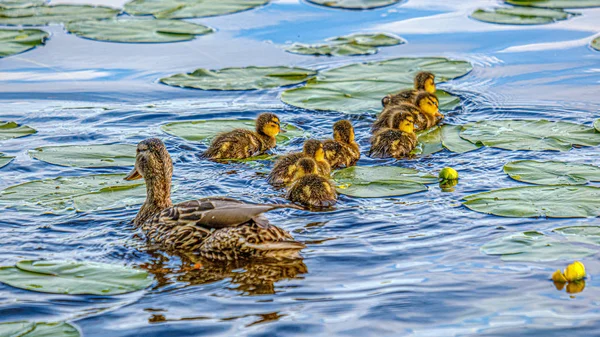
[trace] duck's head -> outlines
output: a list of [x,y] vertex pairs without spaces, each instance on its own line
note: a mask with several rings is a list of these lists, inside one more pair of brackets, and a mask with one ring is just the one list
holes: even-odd
[[301,178],[309,174],[318,174],[317,164],[316,163],[314,159],[310,158],[301,158],[296,164],[296,170],[293,181]]
[[438,98],[433,94],[425,91],[420,93],[417,97],[415,101],[417,106],[425,113],[429,115],[434,116],[440,115],[439,110],[439,103]]
[[154,180],[158,179],[167,180],[170,182],[172,175],[173,166],[171,158],[163,142],[157,138],[151,138],[140,142],[137,147],[135,167],[125,179],[126,180],[135,180],[144,178],[146,180]]
[[323,147],[323,145],[320,141],[312,139],[308,139],[304,144],[303,149],[303,153],[308,156],[315,159],[317,161],[324,161],[325,159]]
[[403,132],[410,133],[414,133],[415,116],[412,112],[405,111],[395,113],[392,117],[391,124],[393,128],[398,129]]
[[427,72],[419,72],[415,77],[414,81],[415,89],[420,90],[422,90],[433,94],[434,93],[436,92],[435,75],[433,73]]
[[275,114],[269,113],[262,113],[257,117],[256,124],[256,131],[257,133],[266,135],[270,137],[274,137],[278,135],[282,131],[280,125],[280,120]]
[[353,127],[351,123],[347,120],[340,120],[333,125],[333,136],[336,141],[348,144],[355,142],[355,135]]

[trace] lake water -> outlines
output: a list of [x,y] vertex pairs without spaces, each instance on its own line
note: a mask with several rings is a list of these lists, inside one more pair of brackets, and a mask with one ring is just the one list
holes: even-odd
[[[525,152],[485,148],[461,155],[446,151],[412,161],[376,161],[363,156],[359,165],[392,164],[435,173],[447,165],[459,170],[462,179],[451,194],[432,184],[427,192],[396,198],[358,199],[341,196],[337,210],[326,212],[281,211],[269,214],[269,219],[307,244],[302,261],[294,264],[256,264],[217,266],[196,269],[176,257],[146,248],[129,223],[137,208],[59,216],[2,210],[0,214],[0,261],[7,266],[24,259],[84,260],[141,267],[154,274],[155,282],[145,291],[111,297],[40,294],[0,285],[0,321],[67,321],[78,327],[85,336],[335,336],[530,336],[600,336],[600,292],[595,281],[600,267],[597,255],[582,259],[589,273],[584,292],[573,295],[557,291],[549,278],[553,271],[573,261],[533,262],[509,262],[479,252],[483,243],[514,233],[534,230],[546,233],[559,226],[600,224],[597,219],[533,219],[503,218],[472,212],[460,204],[464,195],[523,184],[512,180],[501,171],[507,161],[523,159],[556,159],[598,164],[600,147],[586,147],[564,152]],[[177,195],[195,197],[226,195],[254,202],[283,202],[282,193],[271,188],[260,173],[268,168],[241,164],[225,165],[199,160],[194,154],[205,146],[167,135],[158,128],[171,120],[252,117],[263,111],[274,111],[283,120],[303,127],[317,138],[329,137],[332,123],[346,116],[338,113],[309,112],[284,105],[279,99],[282,89],[240,92],[207,92],[169,87],[156,82],[158,78],[203,67],[290,65],[321,69],[357,62],[408,56],[440,56],[471,61],[475,69],[465,77],[439,85],[462,98],[461,107],[447,113],[447,122],[455,124],[498,118],[548,119],[589,124],[600,116],[600,53],[589,48],[589,42],[600,30],[600,8],[575,10],[584,14],[555,24],[532,26],[495,25],[472,20],[468,16],[475,8],[496,6],[498,1],[449,1],[415,0],[371,11],[343,11],[316,6],[300,0],[275,0],[269,5],[238,14],[190,20],[216,28],[217,32],[188,42],[146,45],[97,42],[66,34],[59,24],[44,28],[52,34],[46,45],[25,53],[0,59],[0,120],[13,120],[39,130],[30,137],[1,141],[0,151],[17,158],[0,171],[0,188],[36,179],[99,173],[126,173],[128,168],[100,169],[65,168],[30,159],[26,150],[46,145],[120,142],[134,144],[150,136],[163,138],[175,162],[174,181]],[[282,47],[291,42],[317,43],[327,38],[356,32],[385,32],[400,35],[408,43],[384,48],[372,56],[326,58],[289,54]],[[372,115],[352,115],[358,138],[365,154]],[[94,3],[121,7],[123,0],[98,1]],[[278,152],[301,149],[300,139]]]

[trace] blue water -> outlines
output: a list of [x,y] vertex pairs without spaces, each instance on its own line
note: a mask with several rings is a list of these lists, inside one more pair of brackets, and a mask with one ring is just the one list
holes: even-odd
[[[53,215],[22,213],[9,209],[0,212],[0,263],[7,266],[23,259],[87,260],[146,268],[156,280],[148,290],[114,297],[54,295],[28,292],[0,284],[0,322],[23,320],[71,322],[86,336],[302,336],[562,336],[566,333],[587,336],[600,335],[600,294],[596,280],[600,266],[597,255],[582,259],[589,273],[584,292],[572,296],[556,290],[548,276],[571,261],[509,262],[479,252],[483,243],[513,233],[534,230],[546,233],[563,226],[600,224],[597,219],[512,219],[478,214],[461,206],[460,198],[471,193],[521,185],[501,172],[505,162],[521,159],[555,159],[598,164],[600,148],[577,148],[567,152],[515,152],[486,148],[465,154],[440,153],[410,161],[376,161],[363,156],[359,165],[392,164],[434,173],[447,165],[459,170],[462,179],[451,194],[434,185],[426,192],[397,198],[357,199],[342,196],[335,212],[282,211],[269,214],[269,219],[307,244],[303,261],[292,265],[262,264],[219,266],[196,270],[180,259],[144,246],[128,222],[136,213],[135,208],[85,214]],[[481,23],[467,17],[474,8],[497,6],[497,1],[451,1],[415,0],[371,11],[345,11],[324,8],[296,0],[285,0],[239,14],[192,20],[216,28],[218,32],[183,43],[139,45],[90,41],[65,33],[60,25],[45,27],[52,35],[46,45],[25,53],[0,59],[0,120],[12,120],[35,127],[37,135],[1,142],[0,151],[17,158],[0,171],[0,189],[30,180],[97,173],[127,172],[127,168],[81,169],[56,166],[30,159],[26,150],[45,145],[122,142],[134,144],[148,137],[161,137],[165,142],[175,162],[174,183],[180,196],[226,195],[254,202],[283,202],[281,192],[272,189],[259,173],[269,169],[241,164],[223,165],[200,160],[194,154],[205,147],[162,133],[158,126],[175,120],[251,117],[262,111],[276,112],[282,120],[304,127],[315,138],[329,137],[332,123],[346,116],[336,113],[313,113],[286,106],[278,99],[282,89],[244,92],[210,92],[173,88],[157,83],[157,78],[202,67],[214,69],[232,66],[263,65],[289,65],[326,69],[355,62],[409,56],[442,56],[471,61],[475,69],[467,76],[439,86],[463,98],[461,106],[447,114],[450,124],[497,118],[528,118],[572,121],[589,125],[600,116],[600,53],[589,48],[589,42],[600,30],[600,8],[579,10],[583,15],[551,25],[522,27]],[[316,43],[329,37],[368,31],[393,33],[407,40],[406,44],[383,48],[373,56],[324,58],[285,53],[283,45],[292,42]],[[371,116],[352,115],[361,147],[367,149]],[[297,141],[277,151],[299,150],[302,142]],[[109,0],[101,3],[121,7],[121,0]]]

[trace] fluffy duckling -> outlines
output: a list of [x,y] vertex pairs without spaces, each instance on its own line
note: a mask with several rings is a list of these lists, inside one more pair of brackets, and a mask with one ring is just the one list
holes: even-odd
[[391,122],[392,128],[384,128],[371,137],[371,148],[368,156],[374,158],[387,158],[392,157],[398,159],[408,156],[415,147],[417,143],[417,138],[414,132],[415,115],[406,111],[396,113],[392,118]]
[[333,125],[333,139],[330,139],[323,141],[323,145],[325,153],[325,157],[332,169],[354,166],[360,157],[360,150],[358,145],[355,141],[355,134],[352,124],[347,120],[340,120]]
[[135,225],[141,229],[150,243],[164,250],[197,254],[203,258],[221,260],[232,260],[252,258],[296,259],[304,245],[294,240],[288,232],[271,224],[261,214],[275,209],[286,208],[299,208],[293,205],[250,204],[229,198],[207,198],[189,201],[174,205],[171,200],[171,183],[173,168],[171,157],[161,140],[154,138],[138,143],[135,167],[124,180],[144,179],[146,183],[147,197],[143,205],[133,221]]
[[414,89],[405,90],[395,94],[390,94],[386,96],[382,99],[382,105],[385,107],[396,105],[403,103],[409,103],[414,104],[418,94],[423,91],[428,92],[433,94],[436,92],[435,75],[429,72],[420,72],[415,75],[414,81]]
[[439,111],[439,102],[436,95],[426,92],[422,92],[417,95],[416,105],[408,103],[403,103],[386,107],[381,112],[372,126],[372,132],[373,134],[384,128],[390,128],[391,119],[396,113],[405,111],[413,114],[416,116],[415,125],[415,131],[421,131],[431,128],[439,123],[444,117]]
[[328,179],[318,174],[317,163],[311,158],[301,158],[296,165],[296,170],[293,183],[289,189],[286,196],[288,200],[310,208],[315,208],[332,207],[337,201],[337,195],[334,184]]
[[276,146],[276,137],[281,131],[279,118],[275,114],[269,113],[264,113],[259,115],[256,121],[256,130],[254,131],[243,129],[237,129],[218,135],[211,143],[208,149],[203,153],[203,157],[215,160],[232,159],[242,159],[263,154]]
[[277,160],[267,179],[269,183],[275,186],[282,186],[291,183],[295,173],[297,161],[304,157],[313,158],[317,164],[318,173],[323,176],[329,176],[331,169],[329,164],[325,159],[325,154],[323,148],[323,144],[317,140],[310,139],[305,142],[303,148],[303,152],[293,153],[287,155]]

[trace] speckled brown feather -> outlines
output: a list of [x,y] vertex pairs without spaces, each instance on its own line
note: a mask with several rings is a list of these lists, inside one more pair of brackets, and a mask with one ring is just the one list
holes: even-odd
[[371,131],[374,134],[383,129],[392,127],[391,122],[393,115],[399,112],[410,112],[416,116],[415,123],[415,131],[420,131],[428,129],[436,125],[439,121],[435,118],[425,113],[413,104],[403,103],[396,106],[390,106],[383,109],[372,126]]
[[331,169],[335,169],[354,166],[360,158],[360,150],[358,145],[354,140],[354,130],[351,123],[346,120],[342,120],[335,123],[333,127],[334,135],[334,139],[330,139],[323,141],[323,146],[326,160],[330,163]]
[[415,147],[417,143],[417,139],[415,133],[406,133],[396,129],[387,128],[381,130],[371,138],[371,148],[369,154],[370,157],[375,158],[387,158],[392,157],[398,159],[408,156]]
[[301,158],[310,158],[315,159],[316,163],[317,163],[318,173],[324,176],[330,176],[331,168],[328,161],[324,160],[317,160],[315,157],[317,149],[323,149],[322,143],[316,140],[309,140],[305,142],[303,152],[292,153],[282,157],[277,160],[267,179],[270,184],[279,187],[284,186],[292,182],[296,169],[295,165]]
[[414,82],[414,88],[412,89],[404,90],[394,94],[390,94],[385,96],[382,100],[382,105],[386,107],[398,105],[404,103],[415,104],[416,99],[418,95],[421,91],[425,90],[425,84],[428,79],[435,79],[435,75],[429,72],[420,72],[415,75]]
[[337,201],[337,195],[334,184],[327,178],[314,174],[309,174],[295,181],[288,190],[286,197],[291,201],[310,208],[316,208],[331,207],[335,205]]
[[240,129],[236,129],[229,132],[218,135],[211,143],[208,149],[203,153],[203,157],[217,160],[220,159],[242,159],[263,154],[276,146],[275,138],[259,134],[250,130]]

